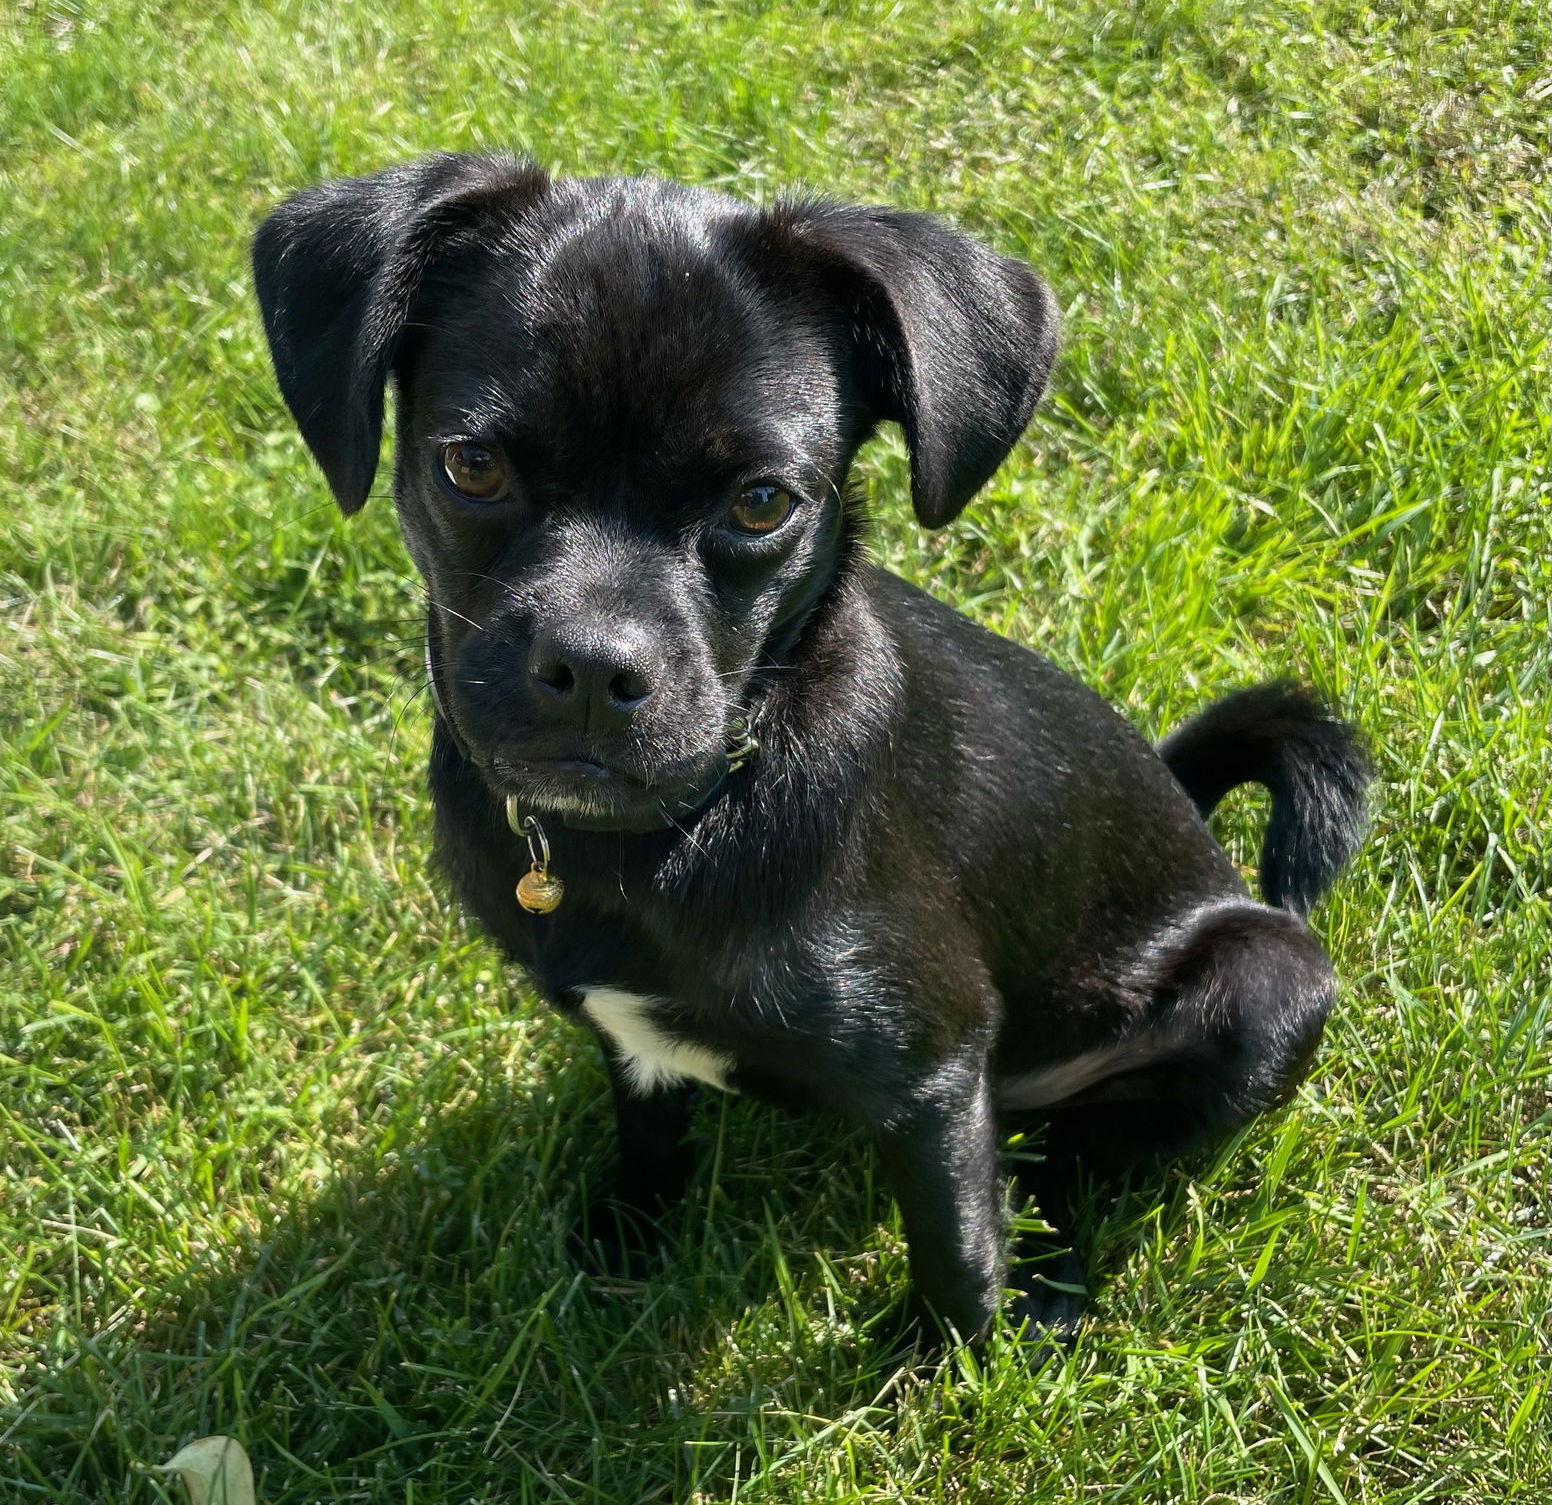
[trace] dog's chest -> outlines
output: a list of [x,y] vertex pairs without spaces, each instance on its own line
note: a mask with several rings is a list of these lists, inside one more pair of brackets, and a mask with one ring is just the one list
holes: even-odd
[[609,987],[586,988],[580,1010],[607,1039],[619,1055],[632,1086],[641,1095],[694,1080],[729,1091],[728,1077],[734,1065],[730,1057],[701,1045],[677,1037],[664,1028],[659,1016],[662,1006],[659,1000]]

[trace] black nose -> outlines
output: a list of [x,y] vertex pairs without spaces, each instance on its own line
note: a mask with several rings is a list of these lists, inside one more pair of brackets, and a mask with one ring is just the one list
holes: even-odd
[[652,695],[662,672],[662,664],[646,632],[619,623],[584,629],[552,629],[535,634],[528,660],[530,684],[537,707],[546,716],[593,730],[622,726]]

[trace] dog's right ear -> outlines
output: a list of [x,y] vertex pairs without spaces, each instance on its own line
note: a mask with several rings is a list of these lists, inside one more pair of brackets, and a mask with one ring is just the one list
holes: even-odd
[[342,511],[351,515],[364,504],[375,474],[380,446],[386,381],[420,283],[441,248],[452,236],[491,215],[520,213],[544,194],[550,181],[532,162],[499,156],[442,154],[362,178],[340,179],[297,194],[276,208],[257,230],[252,250],[255,284],[279,386],[304,439],[322,469]]

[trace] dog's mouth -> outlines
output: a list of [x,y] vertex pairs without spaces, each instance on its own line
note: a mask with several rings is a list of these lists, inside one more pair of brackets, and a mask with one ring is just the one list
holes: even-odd
[[524,757],[502,752],[491,759],[492,781],[499,796],[515,796],[522,807],[536,814],[553,816],[566,826],[593,831],[647,832],[669,827],[704,803],[720,784],[727,771],[727,760],[719,757],[708,767],[672,769],[651,779],[611,763],[580,754],[552,757]]
[[584,780],[610,780],[647,787],[641,781],[600,761],[579,755],[565,757],[531,760],[518,760],[512,765],[516,771],[541,776],[549,775],[564,777],[572,776]]

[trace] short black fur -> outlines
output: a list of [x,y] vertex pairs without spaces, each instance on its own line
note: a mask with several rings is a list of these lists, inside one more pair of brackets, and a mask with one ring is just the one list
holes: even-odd
[[[446,156],[304,192],[275,210],[254,241],[255,276],[281,389],[344,510],[355,511],[371,489],[386,385],[397,391],[396,506],[431,600],[427,638],[438,711],[431,768],[438,858],[458,895],[552,1004],[598,1031],[615,1089],[622,1149],[616,1203],[645,1215],[681,1193],[688,1168],[681,1140],[694,1079],[799,1108],[846,1112],[870,1128],[903,1215],[923,1305],[965,1337],[987,1330],[1009,1279],[998,1146],[1009,1121],[1044,1121],[1047,1155],[1031,1184],[1062,1240],[1070,1236],[1080,1174],[1107,1178],[1221,1137],[1285,1096],[1306,1071],[1332,1000],[1332,973],[1301,917],[1358,843],[1367,770],[1355,736],[1302,691],[1271,685],[1220,702],[1154,751],[1098,698],[1044,659],[989,633],[863,558],[860,501],[846,489],[853,455],[881,421],[900,422],[910,449],[914,506],[926,526],[953,519],[1019,438],[1055,355],[1055,304],[1034,272],[925,216],[798,199],[766,208],[650,179],[551,180],[524,160]],[[1252,901],[1203,822],[1224,791],[1250,779],[1272,790],[1262,906]],[[1072,1257],[1014,1267],[1012,1318],[1045,1328],[1070,1326],[1076,1301],[1040,1275],[1081,1276]],[[529,914],[513,897],[531,855],[508,821],[514,811],[543,821],[566,897],[551,915]],[[465,460],[504,480],[494,501],[457,490]],[[766,534],[740,524],[752,500],[778,521]],[[746,729],[759,749],[742,767],[729,754]]]

